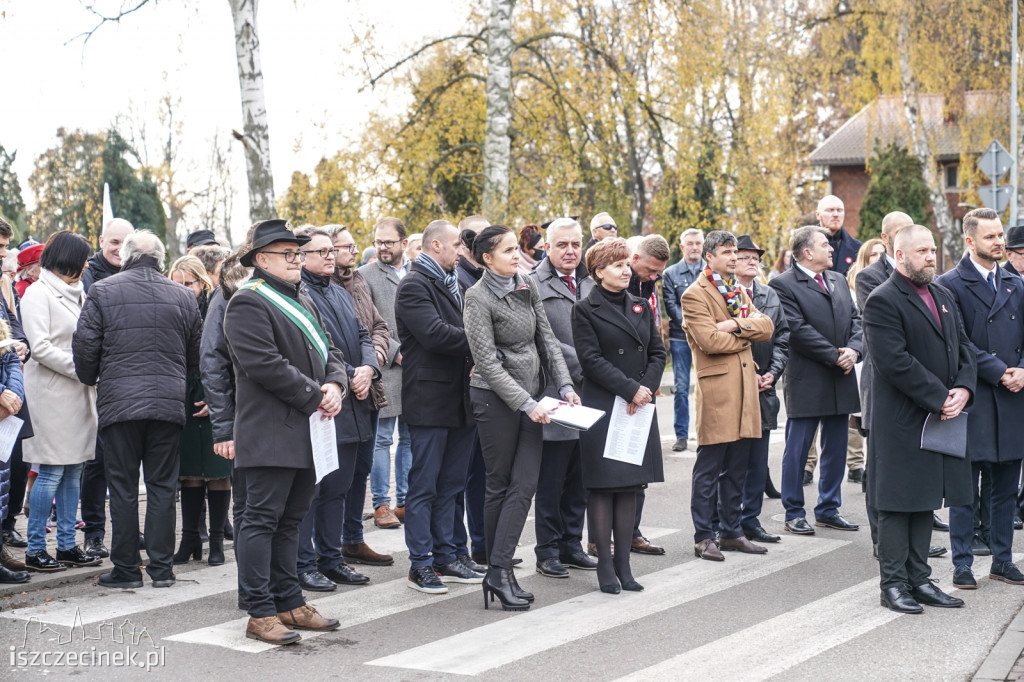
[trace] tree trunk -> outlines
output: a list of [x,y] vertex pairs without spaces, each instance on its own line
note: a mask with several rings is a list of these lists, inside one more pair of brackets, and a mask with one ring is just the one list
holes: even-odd
[[[922,164],[924,179],[928,187],[935,227],[938,231],[942,242],[944,254],[949,256],[955,264],[962,254],[963,246],[961,235],[955,230],[949,205],[937,165],[937,160],[931,150],[928,134],[921,122],[917,82],[914,78],[910,62],[910,45],[909,30],[910,16],[904,13],[900,17],[900,26],[898,32],[898,46],[900,65],[902,97],[905,117],[910,131],[910,151],[919,158]],[[939,263],[939,270],[944,269],[944,263]]]
[[486,123],[483,156],[484,165],[483,212],[492,222],[499,222],[504,219],[508,207],[510,160],[511,84],[512,76],[511,59],[514,48],[512,37],[512,13],[515,0],[492,0],[488,39],[488,70],[486,84]]
[[236,54],[241,95],[243,122],[242,133],[235,132],[234,136],[242,142],[245,152],[249,193],[250,219],[254,222],[277,217],[270,159],[269,130],[264,92],[259,40],[256,29],[257,0],[229,0],[234,23]]

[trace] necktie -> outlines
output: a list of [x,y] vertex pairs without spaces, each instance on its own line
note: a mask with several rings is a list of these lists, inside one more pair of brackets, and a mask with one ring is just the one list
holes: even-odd
[[825,292],[829,293],[828,287],[826,285],[821,274],[817,273],[815,276],[815,279]]
[[994,292],[996,291],[996,287],[994,275],[994,271],[988,273],[987,278],[988,283]]
[[458,284],[457,274],[453,271],[445,276],[444,282],[456,300],[461,309],[463,303]]
[[752,288],[745,288],[747,294],[752,303],[753,296],[753,293]]
[[576,287],[574,279],[571,275],[561,276],[561,278],[566,284],[571,294],[575,297],[576,295]]

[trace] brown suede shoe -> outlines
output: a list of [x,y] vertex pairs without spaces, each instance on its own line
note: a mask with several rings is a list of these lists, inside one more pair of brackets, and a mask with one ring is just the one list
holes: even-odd
[[350,563],[361,564],[375,566],[388,566],[393,565],[394,561],[393,556],[375,552],[365,542],[357,544],[344,544],[342,547],[343,558]]
[[8,547],[2,546],[0,549],[0,565],[12,571],[21,572],[26,570],[26,564],[21,560],[15,557]]
[[386,503],[376,508],[374,515],[374,522],[377,527],[384,529],[400,528],[401,523]]
[[716,542],[712,539],[705,539],[695,545],[695,556],[704,559],[712,561],[724,561],[724,557],[720,551]]
[[328,631],[340,629],[340,622],[336,619],[325,618],[312,606],[306,604],[297,608],[284,612],[278,613],[278,618],[285,627],[315,631]]
[[645,538],[641,536],[632,539],[631,548],[632,552],[637,553],[655,555],[665,555],[665,550],[663,547],[652,544]]
[[270,616],[260,618],[250,617],[246,630],[246,637],[252,639],[274,644],[284,645],[296,643],[301,640],[301,635],[285,627],[277,616]]
[[405,506],[398,506],[393,509],[394,516],[401,522],[404,523],[405,521]]
[[744,536],[736,538],[722,538],[720,542],[720,549],[723,551],[736,551],[749,554],[766,554],[768,550],[763,546],[754,544]]

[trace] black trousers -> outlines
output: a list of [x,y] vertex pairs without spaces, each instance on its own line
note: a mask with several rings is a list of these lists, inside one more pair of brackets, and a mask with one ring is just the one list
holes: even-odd
[[538,483],[543,442],[542,425],[534,422],[523,411],[513,411],[493,391],[472,388],[471,397],[486,469],[486,489],[484,509],[484,521],[489,565],[509,570]]
[[246,489],[246,504],[240,528],[236,528],[236,559],[243,592],[249,604],[248,614],[256,618],[267,617],[305,605],[296,570],[299,525],[309,508],[315,492],[315,472],[313,468],[249,467],[244,470]]
[[583,485],[579,440],[551,441],[544,440],[534,507],[536,540],[535,552],[538,560],[568,556],[582,551],[582,534],[587,504],[587,492]]
[[[235,467],[232,460],[232,471],[231,475],[232,489],[232,524],[237,537],[238,530],[241,526],[243,516],[246,504],[246,482],[245,473],[248,469]],[[241,572],[238,572],[237,577],[239,597],[246,602],[248,602],[248,597],[244,590]],[[237,541],[235,545],[237,560]]]
[[83,531],[86,540],[99,537],[101,540],[105,535],[107,483],[105,471],[104,444],[101,432],[98,430],[96,439],[95,458],[86,462],[83,471],[80,494],[81,518],[85,525]]
[[932,528],[933,511],[905,512],[886,511],[879,509],[877,513],[878,517],[878,557],[882,590],[900,586],[915,587],[927,583],[932,571],[927,560]]
[[141,465],[145,482],[147,497],[144,531],[147,554],[149,558],[148,573],[155,581],[172,578],[172,557],[174,550],[176,517],[175,500],[179,470],[178,445],[182,427],[170,422],[154,420],[134,420],[112,424],[102,428],[105,448],[105,471],[110,491],[110,512],[112,531],[110,554],[114,577],[119,580],[137,580],[141,577],[138,535],[138,484]]
[[721,530],[721,538],[739,538],[743,534],[740,527],[744,485],[747,473],[751,439],[740,439],[732,442],[699,446],[692,475],[691,514],[695,530],[694,538],[696,543],[715,537],[715,516],[718,511],[718,526]]
[[28,473],[30,466],[25,463],[23,457],[23,439],[18,439],[15,443],[9,460],[10,472],[10,483],[8,507],[2,521],[3,530],[14,530],[16,517],[23,510]]

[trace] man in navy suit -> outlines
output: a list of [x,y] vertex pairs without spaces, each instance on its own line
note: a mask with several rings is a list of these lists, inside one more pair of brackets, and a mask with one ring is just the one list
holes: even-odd
[[828,241],[833,250],[833,261],[830,269],[844,276],[856,258],[862,243],[847,232],[843,227],[845,216],[845,206],[842,200],[832,194],[824,197],[819,201],[815,214],[820,226],[825,228],[829,231]]
[[[965,329],[977,358],[977,385],[968,420],[968,455],[972,464],[973,488],[977,490],[981,467],[987,466],[991,477],[990,536],[993,559],[989,577],[1014,585],[1024,585],[1024,576],[1012,561],[1011,551],[1015,505],[1022,458],[1017,425],[1024,411],[1024,305],[1024,285],[1019,278],[1004,271],[997,263],[1005,256],[1004,232],[997,213],[992,209],[980,208],[969,212],[963,219],[963,230],[967,253],[953,270],[941,276],[937,282],[950,289],[961,311]],[[977,588],[972,569],[973,505],[950,507],[950,527],[954,569],[953,586],[964,589]]]
[[782,477],[782,497],[786,512],[785,530],[798,535],[811,535],[816,531],[805,521],[803,474],[809,447],[820,424],[822,440],[820,460],[819,497],[815,510],[815,526],[855,532],[859,527],[840,516],[841,488],[846,460],[849,415],[861,410],[854,365],[861,355],[861,321],[844,276],[832,270],[833,253],[828,230],[815,225],[795,230],[791,243],[794,266],[768,283],[778,293],[790,330],[790,353],[785,390],[785,401],[788,415]]

